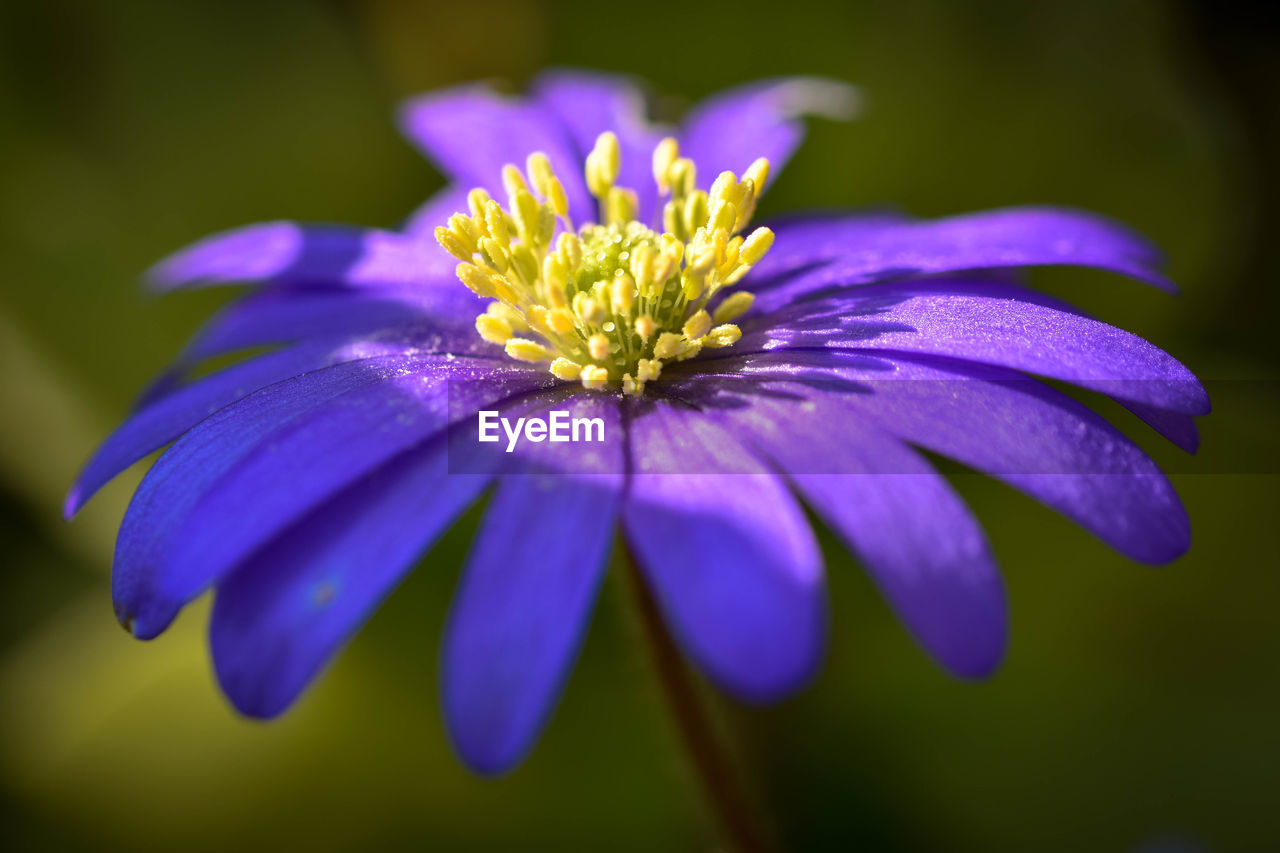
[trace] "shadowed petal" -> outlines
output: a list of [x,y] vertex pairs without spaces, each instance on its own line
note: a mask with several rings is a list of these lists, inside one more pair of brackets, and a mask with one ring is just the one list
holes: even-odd
[[[785,387],[791,379],[809,381],[813,388],[795,387],[801,401],[822,388],[824,404],[840,407],[835,424],[869,419],[886,432],[1005,481],[1077,522],[1114,548],[1140,562],[1163,563],[1180,556],[1189,547],[1190,527],[1184,508],[1168,479],[1142,450],[1093,411],[1038,381],[1011,371],[942,358],[899,353],[877,360],[861,353],[811,352],[779,352],[735,361],[726,358],[718,387],[704,378],[681,380],[675,392],[698,395],[704,406],[713,392],[723,398],[714,405],[735,406],[735,398],[751,392],[752,379],[736,390],[728,378],[745,374],[764,380],[773,393],[794,394]],[[822,470],[837,472],[844,459],[834,455]],[[839,381],[835,384],[807,378],[819,374]]]
[[348,640],[421,555],[484,487],[487,476],[448,474],[444,441],[437,441],[393,459],[323,505],[251,557],[219,585],[210,626],[210,640],[215,670],[220,684],[237,709],[252,717],[272,717],[286,710],[332,656]]
[[695,412],[677,411],[669,401],[659,401],[631,425],[633,473],[623,515],[626,537],[658,604],[684,651],[710,678],[745,701],[774,701],[801,687],[818,669],[825,641],[825,606],[820,555],[806,518],[785,485],[726,432]]
[[[570,476],[522,472],[503,476],[487,511],[453,603],[442,654],[442,690],[446,723],[458,754],[477,773],[503,773],[522,759],[547,721],[580,646],[606,563],[622,484],[621,461],[616,452],[597,457],[597,472]],[[619,429],[616,404],[609,399],[592,395],[572,401],[573,416],[606,418],[608,435]]]
[[984,533],[963,501],[926,460],[870,423],[841,419],[838,431],[826,426],[842,413],[815,393],[813,406],[798,412],[795,402],[760,396],[749,407],[725,412],[734,433],[747,436],[788,474],[800,493],[857,554],[880,589],[923,647],[948,670],[962,677],[983,677],[996,669],[1007,646],[1008,617],[1005,590]]
[[792,306],[747,324],[737,350],[822,347],[922,352],[1009,367],[1094,389],[1123,400],[1189,414],[1205,414],[1210,409],[1207,394],[1195,375],[1173,357],[1136,335],[1085,316],[1043,305],[1035,292],[1010,284],[970,280],[925,280],[889,285],[879,285]]

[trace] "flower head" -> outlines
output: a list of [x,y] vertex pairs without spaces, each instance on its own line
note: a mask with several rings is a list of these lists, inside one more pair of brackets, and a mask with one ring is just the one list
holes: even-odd
[[[768,81],[713,97],[672,132],[651,127],[628,80],[576,74],[540,77],[529,99],[505,99],[479,87],[450,90],[411,102],[401,115],[405,133],[439,163],[452,184],[395,232],[268,223],[213,237],[161,263],[152,279],[165,288],[248,281],[258,286],[214,318],[87,464],[66,502],[69,515],[124,467],[168,444],[135,493],[118,537],[112,589],[119,619],[138,638],[156,637],[194,596],[216,589],[210,641],[219,682],[239,711],[266,718],[284,711],[462,509],[492,491],[446,627],[441,687],[451,737],[470,767],[499,772],[521,759],[546,721],[573,661],[618,529],[685,655],[719,686],[748,701],[773,701],[801,687],[819,667],[827,624],[821,562],[805,503],[853,550],[922,647],[952,673],[973,678],[994,670],[1006,646],[1006,594],[981,526],[922,449],[997,477],[1062,513],[1135,560],[1163,563],[1188,548],[1189,522],[1171,485],[1145,453],[1102,417],[1036,376],[1110,395],[1179,446],[1195,450],[1194,417],[1209,411],[1205,391],[1186,368],[1152,344],[1026,288],[1014,274],[1023,267],[1062,263],[1102,269],[1168,288],[1155,249],[1125,228],[1085,212],[1027,207],[921,222],[893,213],[799,216],[747,231],[757,198],[800,141],[800,112],[846,106],[847,90],[814,81]],[[599,421],[614,440],[567,455],[549,443],[473,465],[478,411],[525,419],[556,409]],[[193,371],[205,359],[268,344],[275,347],[205,376]]]
[[[773,232],[764,226],[743,237],[769,174],[769,160],[759,157],[741,176],[723,171],[706,191],[697,188],[696,163],[679,155],[679,141],[667,136],[653,150],[653,178],[660,193],[670,195],[661,212],[665,230],[659,234],[638,219],[638,194],[616,184],[621,164],[620,143],[612,131],[599,134],[584,164],[585,183],[598,202],[604,222],[584,224],[575,234],[563,185],[543,152],[529,154],[527,176],[511,163],[501,171],[509,206],[504,209],[482,188],[472,189],[467,198],[470,216],[459,213],[434,230],[441,247],[460,260],[457,277],[480,297],[493,300],[476,320],[477,333],[488,342],[504,345],[507,355],[524,362],[550,362],[550,373],[563,380],[579,380],[586,389],[602,389],[611,379],[629,394],[641,394],[646,382],[659,376],[665,361],[685,361],[705,348],[722,349],[739,340],[742,331],[730,322],[750,308],[752,295],[742,291],[718,307],[713,317],[707,303],[741,280],[772,246]],[[556,235],[557,219],[565,229]]]

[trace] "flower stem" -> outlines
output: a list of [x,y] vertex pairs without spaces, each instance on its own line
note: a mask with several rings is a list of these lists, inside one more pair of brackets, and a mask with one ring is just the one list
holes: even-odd
[[658,683],[679,734],[690,768],[698,778],[704,796],[728,844],[741,853],[754,853],[773,849],[758,825],[740,785],[727,752],[717,736],[704,704],[699,697],[693,678],[670,633],[648,586],[631,556],[624,547],[625,574]]

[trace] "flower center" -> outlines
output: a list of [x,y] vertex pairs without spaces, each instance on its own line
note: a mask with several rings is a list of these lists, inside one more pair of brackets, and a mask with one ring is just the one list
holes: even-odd
[[457,277],[479,296],[493,300],[475,322],[480,335],[519,361],[548,362],[552,374],[595,390],[619,382],[626,393],[640,394],[646,382],[657,379],[665,362],[689,359],[705,348],[730,347],[742,334],[732,322],[752,306],[752,294],[736,291],[708,311],[710,300],[741,280],[772,246],[773,233],[763,226],[742,237],[770,171],[767,159],[758,159],[739,177],[732,172],[721,172],[708,193],[697,189],[695,163],[680,155],[676,139],[666,138],[653,150],[653,176],[665,201],[662,234],[637,221],[636,193],[615,185],[621,164],[618,137],[608,132],[600,135],[585,162],[586,183],[603,213],[603,223],[573,228],[565,192],[544,153],[530,154],[524,173],[508,163],[502,174],[508,205],[504,208],[481,188],[468,194],[469,213],[457,213],[434,232],[441,245],[460,260]]

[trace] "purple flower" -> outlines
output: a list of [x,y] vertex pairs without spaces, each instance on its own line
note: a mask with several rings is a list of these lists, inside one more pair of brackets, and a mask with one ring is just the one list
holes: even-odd
[[[826,622],[821,556],[802,506],[809,505],[856,554],[917,640],[949,672],[979,678],[997,667],[1007,643],[1006,595],[981,526],[921,449],[1003,479],[1139,562],[1164,563],[1188,549],[1189,521],[1169,481],[1139,448],[1095,412],[1031,375],[1109,395],[1188,452],[1197,444],[1193,417],[1209,412],[1205,391],[1185,366],[1144,340],[1023,287],[1016,271],[1036,265],[1078,265],[1119,273],[1169,290],[1155,249],[1127,229],[1087,213],[1027,207],[922,222],[892,213],[802,216],[746,231],[756,199],[801,141],[800,115],[846,105],[849,91],[824,81],[774,80],[726,92],[700,105],[671,133],[650,126],[628,81],[563,72],[539,78],[530,97],[512,100],[472,86],[412,100],[400,114],[404,133],[442,168],[451,183],[396,232],[276,222],[214,236],[160,263],[151,279],[163,289],[253,281],[258,286],[212,319],[86,466],[66,502],[69,515],[119,471],[168,444],[136,492],[119,532],[112,582],[118,618],[138,638],[155,638],[194,596],[216,589],[210,641],[219,682],[240,712],[266,718],[283,712],[461,511],[493,489],[444,636],[442,687],[447,723],[460,756],[479,772],[504,771],[525,755],[548,717],[578,650],[618,527],[658,608],[687,657],[716,684],[746,701],[773,701],[802,687],[820,666]],[[529,444],[521,454],[475,457],[477,411],[525,418],[558,409],[601,420],[610,440],[596,445]],[[275,348],[203,377],[194,373],[203,360],[269,344]]]

